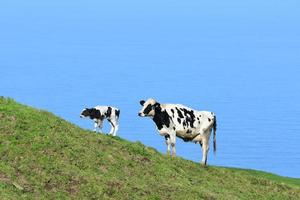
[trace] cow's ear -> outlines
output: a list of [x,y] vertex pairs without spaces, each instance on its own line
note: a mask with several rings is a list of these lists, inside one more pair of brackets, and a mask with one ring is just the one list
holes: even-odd
[[159,103],[155,103],[154,106],[155,108],[156,106],[156,108],[160,106],[160,104]]
[[144,105],[145,101],[143,100],[141,100],[140,103],[142,106]]

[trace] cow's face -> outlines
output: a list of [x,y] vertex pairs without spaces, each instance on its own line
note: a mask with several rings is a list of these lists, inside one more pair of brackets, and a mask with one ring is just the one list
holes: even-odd
[[91,113],[91,109],[86,108],[84,109],[83,109],[80,115],[80,118],[88,118],[89,117]]
[[90,108],[92,109],[86,108],[81,112],[80,117],[83,118],[91,118],[89,119],[99,118],[100,116],[100,111],[95,109],[96,108]]
[[155,114],[155,109],[158,105],[159,107],[159,103],[158,103],[153,99],[149,98],[151,99],[146,100],[148,101],[141,100],[140,103],[143,107],[142,108],[138,114],[141,117],[153,117]]

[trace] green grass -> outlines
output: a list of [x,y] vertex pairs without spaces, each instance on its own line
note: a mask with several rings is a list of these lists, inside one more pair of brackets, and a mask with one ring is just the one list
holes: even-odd
[[126,199],[130,200],[137,199],[163,200],[174,199],[192,200],[199,199],[300,199],[300,180],[282,177],[258,171],[209,166],[205,168],[196,163],[179,158],[171,158],[160,153],[153,149],[138,142],[133,143],[118,137],[113,137],[84,130],[48,112],[22,105],[11,99],[0,97],[0,199]]

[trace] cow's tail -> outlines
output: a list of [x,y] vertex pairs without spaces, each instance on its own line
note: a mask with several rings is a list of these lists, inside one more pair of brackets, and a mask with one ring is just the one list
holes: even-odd
[[120,115],[120,110],[118,110],[120,109],[116,110],[116,115],[118,119]]
[[217,146],[216,141],[216,136],[217,124],[217,120],[216,116],[214,116],[214,120],[213,129],[214,133],[213,136],[213,146],[214,154],[216,154],[216,150]]

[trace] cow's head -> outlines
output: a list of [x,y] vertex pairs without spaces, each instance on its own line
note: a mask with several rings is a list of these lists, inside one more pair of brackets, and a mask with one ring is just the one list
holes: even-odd
[[141,100],[140,103],[143,107],[142,108],[138,114],[141,117],[154,117],[156,108],[160,106],[160,104],[155,100],[151,98],[146,101],[145,100]]
[[100,118],[101,114],[100,111],[94,108],[87,108],[83,109],[83,110],[80,115],[80,118],[89,118],[91,119]]

